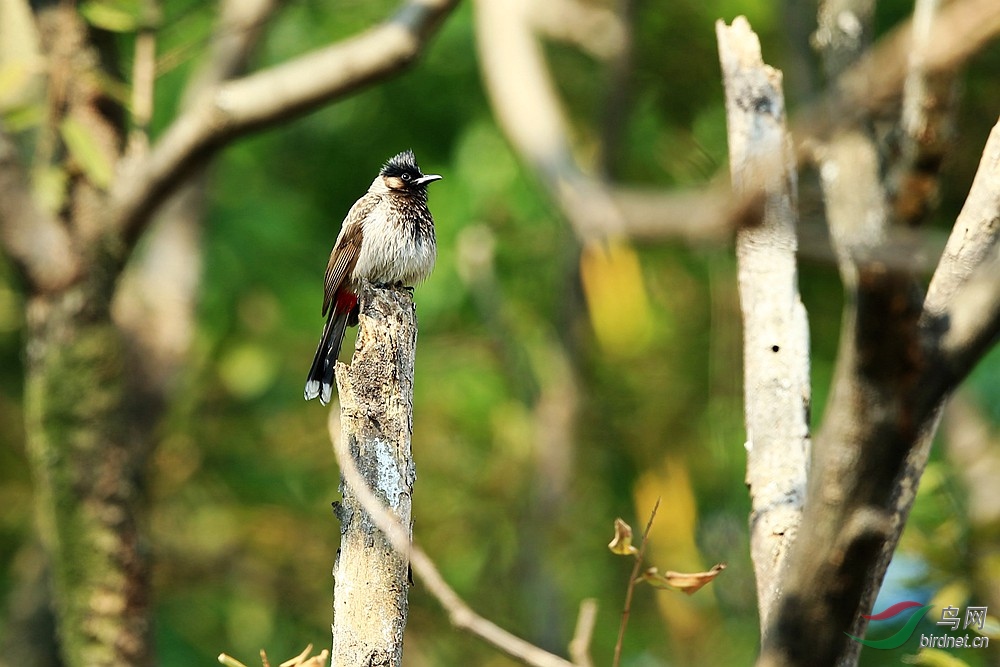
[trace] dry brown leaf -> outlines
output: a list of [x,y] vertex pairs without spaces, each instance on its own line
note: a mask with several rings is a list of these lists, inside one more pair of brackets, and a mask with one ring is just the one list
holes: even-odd
[[691,595],[716,578],[727,566],[723,563],[718,563],[706,572],[692,573],[684,573],[672,571],[668,571],[662,574],[654,567],[649,568],[640,575],[639,579],[655,588],[664,589],[678,590],[686,594]]

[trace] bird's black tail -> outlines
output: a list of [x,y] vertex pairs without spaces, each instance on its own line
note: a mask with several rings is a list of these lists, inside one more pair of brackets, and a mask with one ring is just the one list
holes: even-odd
[[304,399],[309,400],[319,397],[321,404],[326,405],[331,400],[334,371],[341,348],[351,311],[338,312],[334,310],[328,318],[308,376],[304,391]]

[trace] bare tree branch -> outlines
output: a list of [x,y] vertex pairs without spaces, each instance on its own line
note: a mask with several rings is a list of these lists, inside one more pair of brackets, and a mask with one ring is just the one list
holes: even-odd
[[612,662],[612,667],[619,667],[624,643],[624,638],[631,612],[631,607],[635,586],[640,581],[639,574],[643,565],[644,557],[648,544],[649,534],[661,501],[659,496],[652,509],[643,533],[639,549],[633,554],[634,562],[628,581]]
[[727,182],[720,180],[703,188],[677,191],[619,186],[592,175],[574,157],[564,110],[533,29],[533,5],[526,0],[514,0],[502,3],[478,0],[476,6],[477,45],[484,79],[495,117],[518,153],[548,190],[578,236],[583,240],[619,235],[648,239],[670,237],[697,240],[719,240],[725,238],[746,214],[752,203],[742,200],[733,201]]
[[879,180],[879,168],[877,150],[871,138],[856,130],[845,130],[836,134],[827,145],[817,151],[827,219],[832,242],[840,264],[842,279],[849,290],[856,289],[858,282],[858,265],[880,260],[876,257],[882,250],[889,233],[888,216],[884,193]]
[[926,68],[926,54],[929,50],[934,18],[939,10],[940,0],[916,0],[913,18],[912,43],[909,57],[908,70],[904,84],[898,155],[886,178],[893,220],[898,223],[914,226],[922,222],[937,199],[938,175],[947,145],[953,134],[952,116],[956,99],[955,70],[949,69],[931,73]]
[[612,200],[605,184],[586,175],[574,159],[563,110],[545,63],[541,47],[532,31],[531,4],[528,0],[512,0],[500,3],[489,0],[478,0],[475,4],[476,41],[483,75],[496,118],[519,153],[536,173],[582,240],[624,233],[622,215]]
[[80,269],[79,259],[72,247],[72,241],[68,231],[53,218],[42,211],[34,199],[31,186],[11,137],[0,126],[0,241],[5,251],[21,269],[34,288],[45,291],[58,289],[71,283],[77,276]]
[[927,316],[934,316],[947,310],[951,300],[960,286],[967,281],[975,269],[994,252],[1000,240],[1000,121],[992,130],[985,146],[978,170],[963,208],[958,217],[938,267],[930,283],[924,305]]
[[672,192],[665,190],[618,187],[588,173],[574,157],[563,106],[552,80],[534,29],[532,4],[526,0],[499,3],[488,0],[477,0],[475,17],[480,65],[495,117],[517,152],[544,185],[578,236],[584,240],[620,235],[648,238],[678,237],[691,239],[716,240],[724,238],[733,228],[733,220],[741,217],[746,204],[730,201],[728,184],[720,182],[699,190]]
[[530,19],[536,29],[548,37],[569,43],[597,58],[604,59],[613,58],[621,52],[626,42],[626,28],[612,9],[579,0],[549,0],[542,3],[534,3],[531,7]]
[[818,6],[817,28],[813,36],[813,45],[822,55],[823,65],[829,79],[833,80],[855,63],[858,57],[868,46],[872,39],[875,2],[871,0],[819,0]]
[[593,667],[593,662],[590,656],[590,647],[596,622],[598,606],[596,600],[588,597],[581,602],[576,626],[573,637],[569,645],[570,656],[574,664],[580,667]]
[[[149,238],[142,253],[133,259],[124,272],[116,291],[113,312],[116,323],[126,331],[135,362],[143,376],[144,390],[150,394],[147,403],[164,400],[169,384],[186,355],[194,333],[195,302],[201,279],[201,219],[204,213],[207,181],[207,165],[203,165],[187,178],[164,204],[148,232]],[[263,33],[268,20],[279,5],[279,0],[226,0],[222,5],[208,61],[192,77],[185,91],[182,107],[186,109],[201,95],[243,72]],[[145,144],[130,142],[128,160],[135,161],[145,155]],[[153,427],[156,420],[147,417],[143,421]]]
[[[886,34],[855,64],[845,70],[822,98],[799,113],[792,124],[792,132],[799,143],[830,135],[836,128],[852,125],[862,117],[883,112],[899,99],[910,67],[913,23],[908,21]],[[954,70],[960,67],[1000,34],[1000,4],[990,0],[956,0],[947,4],[935,16],[922,62],[924,72],[931,73]]]
[[992,345],[1000,334],[1000,241],[1000,121],[990,133],[980,164],[964,206],[958,217],[924,301],[921,325],[934,348],[937,363],[928,368],[922,385],[924,402],[933,406],[950,393]]
[[[57,290],[70,284],[78,277],[80,262],[67,229],[41,207],[36,199],[26,166],[13,138],[0,121],[0,247],[21,271],[32,289],[43,291]],[[26,104],[43,99],[40,90],[42,74],[48,72],[40,32],[27,3],[13,3],[4,15],[0,35],[7,49],[16,53],[16,64],[33,75],[24,85],[11,87],[0,94],[3,102]]]
[[[953,390],[992,346],[1000,335],[1000,255],[995,254],[992,260],[983,264],[956,293],[947,310],[942,313],[940,322],[948,324],[940,339],[940,368],[933,369],[925,390],[928,399],[938,401]],[[934,377],[941,378],[934,382]]]
[[745,18],[739,16],[730,27],[717,21],[716,30],[725,87],[730,160],[734,190],[738,197],[763,192],[766,199],[760,224],[746,224],[738,230],[736,243],[740,300],[744,327],[744,376],[748,463],[746,477],[752,499],[751,542],[762,630],[768,627],[768,620],[781,591],[788,552],[797,532],[804,500],[810,445],[808,415],[810,398],[808,322],[798,291],[796,259],[796,178],[790,140],[786,131],[781,73],[763,64],[759,42]]
[[672,190],[618,186],[613,188],[610,193],[613,203],[621,213],[622,232],[631,238],[639,240],[654,240],[668,237],[693,240],[716,241],[724,239],[745,220],[756,216],[757,200],[733,197],[728,184],[717,180],[702,188]]
[[[582,239],[620,234],[642,238],[721,239],[738,226],[753,207],[753,198],[733,198],[725,184],[717,183],[702,190],[669,191],[635,190],[609,183],[588,174],[574,157],[562,107],[533,30],[532,9],[524,0],[496,3],[480,0],[476,5],[477,44],[484,76],[496,117],[519,154],[531,166]],[[829,93],[797,115],[792,124],[802,161],[810,161],[814,139],[829,136],[835,128],[853,124],[863,113],[882,112],[901,95],[910,68],[912,22],[907,22],[888,34],[856,64],[846,66]],[[925,76],[944,79],[1000,33],[1000,5],[990,0],[956,0],[937,13],[927,41],[929,47],[920,65]],[[929,195],[926,180],[908,184],[925,188],[922,195]],[[909,199],[916,209],[920,201]]]
[[144,0],[141,9],[142,15],[141,24],[135,38],[134,55],[132,74],[131,108],[133,119],[133,127],[128,141],[135,146],[134,150],[144,153],[148,148],[148,136],[149,124],[152,118],[156,67],[156,38],[155,23],[159,19],[160,8],[156,0]]
[[121,231],[129,248],[148,223],[150,215],[163,200],[195,166],[239,136],[297,117],[393,73],[413,62],[447,14],[457,6],[458,0],[410,0],[389,20],[355,37],[239,79],[227,82],[210,92],[174,121],[147,156],[123,175],[112,192],[111,202],[113,226]]

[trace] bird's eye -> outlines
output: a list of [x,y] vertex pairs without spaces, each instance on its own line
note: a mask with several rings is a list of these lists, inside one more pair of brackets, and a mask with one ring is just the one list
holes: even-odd
[[406,182],[410,181],[412,177],[410,173],[404,173],[402,174],[401,175],[401,179]]

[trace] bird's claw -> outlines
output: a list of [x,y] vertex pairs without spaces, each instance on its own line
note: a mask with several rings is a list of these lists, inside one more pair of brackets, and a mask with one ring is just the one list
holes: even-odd
[[382,289],[404,289],[412,294],[414,291],[414,287],[405,285],[401,281],[397,281],[393,283],[371,283],[374,287]]

